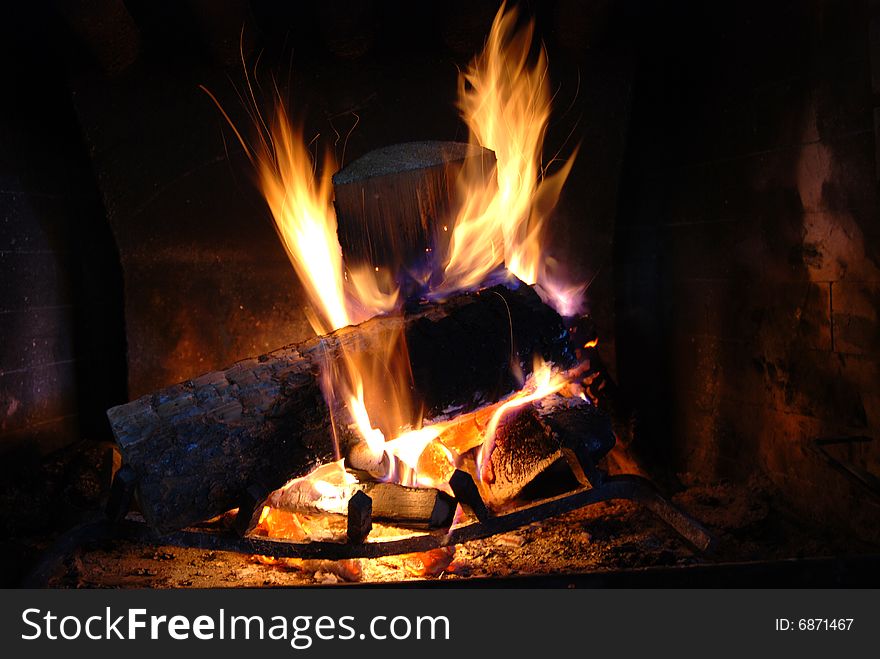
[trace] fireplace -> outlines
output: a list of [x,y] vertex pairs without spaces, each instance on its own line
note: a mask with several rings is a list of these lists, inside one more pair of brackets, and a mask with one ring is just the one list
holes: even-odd
[[16,98],[2,113],[4,178],[1,402],[6,582],[61,586],[252,586],[350,582],[491,583],[831,584],[876,581],[878,355],[875,125],[875,42],[869,5],[821,2],[785,9],[752,2],[654,7],[641,2],[455,3],[182,3],[172,9],[138,1],[72,2],[8,27]]

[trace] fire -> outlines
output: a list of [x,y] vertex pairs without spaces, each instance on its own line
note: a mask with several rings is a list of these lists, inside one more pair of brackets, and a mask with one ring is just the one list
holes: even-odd
[[474,448],[479,447],[477,458],[478,475],[482,476],[483,467],[491,454],[498,426],[505,417],[522,407],[545,398],[566,388],[570,383],[569,373],[559,371],[536,357],[533,371],[523,388],[501,401],[472,413],[459,416],[451,420],[423,427],[419,430],[406,433],[386,444],[384,449],[417,473],[411,484],[443,488],[451,473],[459,464],[458,456]]
[[[534,28],[532,21],[517,29],[517,11],[501,5],[484,49],[459,77],[458,106],[472,143],[493,150],[497,159],[494,178],[464,167],[458,182],[459,209],[449,223],[451,237],[447,254],[437,256],[445,266],[442,281],[433,293],[439,296],[479,286],[501,265],[521,280],[532,285],[562,313],[576,309],[584,287],[559,285],[544,245],[546,224],[573,163],[573,156],[553,175],[546,175],[542,165],[542,149],[551,109],[547,56],[542,48],[531,58]],[[335,167],[331,157],[325,156],[320,177],[301,130],[295,128],[279,96],[269,121],[259,110],[250,79],[246,78],[257,139],[251,144],[242,137],[213,95],[205,88],[234,130],[253,166],[279,236],[310,302],[309,318],[316,334],[323,335],[382,313],[402,313],[398,290],[387,274],[373,269],[347,270],[338,239],[331,175]],[[442,487],[466,450],[480,447],[477,463],[480,467],[490,456],[498,423],[511,411],[559,391],[566,385],[566,377],[540,362],[521,390],[483,413],[411,429],[416,401],[411,400],[408,352],[402,334],[390,338],[383,354],[368,356],[351,351],[323,369],[327,402],[343,402],[362,444],[385,479],[409,484]],[[329,507],[341,506],[349,485],[341,462],[284,486],[312,488]],[[297,527],[301,521],[265,515],[264,526]]]
[[483,467],[494,447],[495,434],[501,421],[515,410],[559,392],[570,384],[569,373],[558,371],[538,357],[535,361],[532,373],[521,389],[500,402],[469,414],[460,415],[451,420],[438,422],[405,432],[387,442],[381,432],[369,425],[369,418],[360,406],[356,415],[361,435],[377,455],[386,455],[392,458],[390,471],[384,475],[389,480],[412,486],[437,487],[444,489],[454,469],[459,466],[459,456],[476,447],[480,448],[477,458],[478,474],[482,474]]
[[505,415],[516,409],[525,405],[539,400],[558,392],[568,384],[568,380],[563,374],[556,372],[542,360],[536,359],[532,375],[526,386],[512,398],[500,406],[493,415],[486,430],[484,439],[479,452],[477,461],[478,473],[482,478],[483,468],[494,447],[495,434],[499,424]]
[[294,132],[283,106],[279,104],[276,110],[276,120],[273,128],[271,145],[258,155],[256,161],[261,189],[273,216],[276,228],[290,260],[314,307],[320,311],[310,319],[318,335],[352,324],[352,319],[346,304],[344,270],[341,250],[336,234],[336,219],[332,209],[331,158],[325,157],[323,175],[317,180],[313,173],[311,159],[300,136]]
[[[481,285],[493,270],[502,265],[524,282],[538,285],[542,297],[565,315],[575,315],[581,308],[585,286],[563,284],[555,272],[555,262],[546,258],[544,229],[573,163],[573,156],[553,175],[545,176],[541,165],[542,148],[552,106],[546,55],[542,48],[532,63],[529,56],[533,41],[534,22],[517,31],[517,12],[502,5],[494,20],[486,46],[459,78],[459,111],[469,129],[471,142],[496,152],[496,176],[487,178],[483,172],[465,167],[458,182],[458,196],[462,204],[454,221],[444,273],[438,293],[444,294]],[[438,438],[453,424],[438,424],[407,432],[390,441],[370,423],[361,395],[350,400],[359,430],[372,451],[393,457],[392,466],[401,463],[407,469],[409,480],[400,473],[390,473],[387,477],[414,484],[437,484],[439,474],[418,474],[419,458],[428,446],[435,446],[435,462],[454,464],[456,459]],[[478,466],[491,454],[495,429],[503,416],[510,411],[558,391],[566,384],[564,378],[542,363],[525,389],[498,409],[483,437]]]
[[313,308],[308,317],[315,332],[321,335],[394,309],[398,300],[397,289],[384,290],[378,277],[369,275],[369,271],[346,272],[337,233],[337,222],[332,203],[333,195],[331,178],[335,165],[328,153],[325,157],[320,178],[315,175],[315,163],[309,153],[301,130],[295,128],[280,97],[275,100],[273,118],[267,122],[260,112],[255,99],[250,110],[256,129],[257,140],[252,144],[245,140],[213,94],[202,86],[224,115],[257,172],[259,187],[271,212],[278,235]]
[[[268,500],[268,504],[274,504],[285,498],[289,499],[294,497],[309,502],[310,506],[316,510],[341,514],[347,511],[348,499],[354,494],[357,481],[345,468],[342,459],[318,467],[307,476],[291,480],[282,488],[272,493]],[[264,509],[260,522],[264,521],[269,513],[268,509]]]
[[381,454],[385,449],[385,437],[381,430],[373,427],[364,403],[363,388],[362,383],[358,383],[356,395],[352,396],[349,401],[349,406],[360,434],[372,454]]
[[541,281],[546,251],[543,244],[545,224],[556,203],[574,160],[573,156],[553,175],[545,176],[541,165],[543,143],[550,115],[551,101],[546,53],[541,48],[534,62],[530,62],[534,28],[533,21],[517,31],[517,12],[502,5],[494,21],[485,48],[459,77],[458,107],[470,133],[470,142],[495,151],[497,165],[495,179],[488,179],[479,172],[465,168],[459,181],[459,194],[463,202],[455,219],[445,271],[444,290],[466,289],[481,284],[492,270],[502,265],[524,282],[534,284]]
[[[276,228],[299,278],[317,314],[311,314],[311,323],[318,336],[360,322],[377,314],[394,309],[397,301],[397,291],[384,293],[374,270],[366,269],[346,273],[337,233],[337,223],[332,203],[331,172],[335,169],[329,156],[325,157],[322,176],[318,180],[301,134],[294,133],[283,105],[278,103],[270,140],[260,141],[263,148],[256,157],[260,188],[272,213]],[[379,365],[370,364],[368,358],[358,353],[347,352],[341,355],[343,367],[327,384],[327,398],[344,396],[358,432],[370,451],[382,455],[385,437],[382,431],[374,427],[366,408],[365,388],[385,394],[386,373],[394,363],[399,367],[408,363],[405,345],[391,338]],[[396,397],[381,407],[386,427],[399,428],[408,407],[408,397]],[[391,379],[395,386],[405,382],[405,373]]]
[[[258,139],[253,145],[246,141],[210,91],[206,90],[228,121],[257,172],[259,187],[271,212],[276,230],[313,308],[307,312],[315,334],[322,335],[397,309],[398,292],[380,273],[366,268],[347,272],[337,234],[337,222],[332,202],[333,195],[331,176],[335,166],[328,154],[324,159],[322,176],[318,177],[301,130],[296,130],[280,97],[275,101],[273,121],[267,122],[261,114],[254,98],[251,110]],[[398,393],[405,388],[405,373],[408,363],[405,345],[399,337],[392,337],[379,364],[358,353],[342,353],[340,363],[325,366],[325,394],[328,399],[345,401],[357,429],[371,451],[381,453],[385,438],[382,432],[374,427],[367,412],[366,395],[373,394],[387,399],[384,391],[390,371],[398,392],[383,408],[384,426],[397,429],[408,413],[408,397]]]
[[548,257],[541,265],[539,281],[535,288],[543,300],[558,311],[562,317],[576,317],[582,314],[586,306],[585,294],[589,284],[580,282],[573,283],[568,280],[561,265],[553,257]]

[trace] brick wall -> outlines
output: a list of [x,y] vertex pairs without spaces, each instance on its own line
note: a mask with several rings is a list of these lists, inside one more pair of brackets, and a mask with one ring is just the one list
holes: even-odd
[[[818,0],[811,2],[675,3],[660,10],[645,35],[635,95],[626,185],[616,244],[620,377],[640,408],[646,453],[664,460],[672,469],[700,473],[709,478],[766,473],[792,501],[811,514],[830,519],[845,510],[855,519],[877,513],[846,478],[834,473],[810,448],[809,439],[826,435],[877,435],[880,427],[880,251],[870,50],[869,3]],[[848,457],[871,470],[878,467],[880,452],[863,446]]]
[[84,436],[102,437],[107,429],[102,416],[108,402],[125,398],[122,339],[119,276],[115,253],[64,83],[53,22],[22,14],[5,22],[2,37],[9,69],[4,77],[5,101],[0,112],[0,377],[0,453],[28,442],[45,453]]

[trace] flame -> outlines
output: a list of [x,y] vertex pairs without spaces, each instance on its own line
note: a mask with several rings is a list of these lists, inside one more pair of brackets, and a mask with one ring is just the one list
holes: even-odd
[[[345,469],[343,459],[316,467],[309,475],[290,480],[281,488],[271,493],[266,502],[273,508],[284,508],[283,502],[292,500],[307,502],[309,509],[335,513],[346,513],[348,500],[354,494],[357,479]],[[265,510],[261,522],[266,517]]]
[[[322,176],[318,180],[301,134],[294,131],[283,104],[278,102],[270,138],[261,140],[262,149],[255,158],[261,190],[271,211],[277,229],[292,264],[314,308],[320,310],[309,319],[318,336],[395,309],[398,297],[396,288],[387,293],[389,280],[382,281],[378,269],[363,268],[346,273],[337,233],[337,222],[332,203],[331,173],[335,168],[331,158],[325,156]],[[345,367],[329,381],[327,398],[347,397],[348,408],[358,432],[372,453],[382,454],[385,439],[383,432],[374,426],[367,411],[365,392],[385,392],[390,365],[396,365],[397,374],[389,380],[398,388],[405,383],[409,357],[399,335],[391,337],[377,366],[374,358],[343,349],[342,360]],[[380,407],[387,427],[398,429],[409,410],[408,397],[398,395]]]
[[384,451],[385,438],[384,434],[378,429],[373,427],[365,406],[363,392],[363,386],[361,382],[357,382],[357,393],[349,398],[349,407],[354,418],[354,421],[362,437],[371,453],[376,454],[380,454]]
[[[546,224],[573,163],[573,156],[551,176],[542,168],[542,150],[551,110],[547,57],[542,47],[532,58],[534,22],[517,29],[518,12],[501,4],[484,49],[459,77],[458,106],[472,143],[493,150],[496,157],[494,176],[487,177],[474,158],[464,167],[457,182],[460,205],[450,226],[451,235],[438,294],[476,287],[501,265],[523,282],[541,285],[542,296],[558,308],[574,309],[584,289],[558,284],[544,246]],[[338,239],[331,176],[335,166],[331,157],[325,154],[319,176],[301,130],[293,124],[278,94],[270,121],[262,116],[246,73],[251,115],[258,136],[252,145],[243,138],[214,96],[205,88],[232,127],[257,173],[258,183],[273,218],[279,237],[310,302],[309,319],[316,334],[323,335],[382,313],[400,312],[399,292],[388,273],[368,268],[347,271]],[[323,365],[325,393],[332,410],[344,403],[356,432],[377,464],[389,465],[386,478],[405,483],[443,485],[461,453],[442,440],[461,420],[406,430],[415,417],[408,354],[402,334],[390,336],[384,349],[371,356],[343,347],[340,361]],[[542,361],[520,391],[493,409],[492,416],[463,443],[479,447],[478,466],[492,453],[495,432],[504,414],[560,390],[567,381]],[[346,484],[310,474],[309,485],[331,500]],[[430,473],[420,473],[427,454],[433,464]]]
[[502,420],[515,410],[564,390],[571,382],[570,372],[558,371],[538,357],[535,361],[533,371],[522,388],[504,400],[471,413],[458,416],[449,421],[440,422],[403,434],[384,445],[385,452],[397,458],[413,472],[407,484],[446,489],[446,484],[453,471],[459,465],[457,456],[478,446],[477,473],[481,476],[485,464],[492,452],[498,427]]
[[429,443],[438,438],[449,424],[440,423],[429,426],[425,426],[421,429],[409,431],[387,443],[384,448],[391,455],[395,457],[412,470],[417,470],[420,457]]
[[334,169],[330,155],[325,157],[323,174],[318,181],[314,175],[312,160],[299,136],[295,134],[282,105],[278,105],[270,149],[260,153],[256,162],[261,190],[271,211],[279,235],[291,262],[312,304],[320,313],[309,318],[316,333],[322,334],[351,324],[352,318],[346,303],[344,269],[341,250],[336,233],[337,224],[332,205],[331,173]]
[[352,293],[349,297],[350,316],[364,320],[378,313],[387,313],[393,311],[397,308],[399,296],[399,288],[393,281],[389,271],[370,268],[366,266],[355,268],[349,268],[347,272],[347,279]]
[[[315,174],[316,165],[306,147],[302,130],[295,127],[279,94],[275,98],[273,119],[268,123],[261,113],[255,97],[251,94],[252,105],[247,108],[255,126],[256,140],[252,145],[244,138],[212,92],[201,86],[213,101],[229,124],[257,173],[259,188],[268,205],[279,237],[313,308],[309,314],[310,323],[317,334],[321,335],[395,309],[398,304],[398,290],[374,272],[372,276],[366,271],[346,272],[342,252],[337,235],[337,222],[333,205],[332,173],[336,164],[328,152],[324,158],[321,177]],[[248,88],[252,89],[251,80],[246,76]]]
[[[329,154],[325,156],[320,177],[315,174],[316,165],[306,147],[302,131],[295,128],[280,97],[276,98],[272,122],[264,119],[252,94],[250,114],[254,121],[257,138],[254,144],[247,142],[212,93],[203,87],[224,115],[257,172],[259,188],[270,210],[278,234],[311,305],[307,313],[315,334],[322,335],[398,308],[398,292],[387,273],[368,268],[346,270],[337,234],[337,221],[332,203],[333,193],[331,175],[336,166]],[[369,394],[381,399],[382,426],[396,431],[411,412],[407,390],[408,356],[402,336],[391,334],[383,354],[370,356],[342,348],[339,363],[325,364],[323,381],[328,402],[339,400],[346,402],[355,427],[371,452],[381,453],[386,435],[374,426],[367,411]],[[390,381],[394,393],[389,397],[386,393]]]
[[485,48],[459,77],[458,107],[470,133],[470,142],[494,151],[496,158],[495,178],[487,178],[477,164],[463,169],[459,181],[459,198],[463,200],[455,219],[442,286],[443,291],[466,289],[481,284],[492,270],[504,264],[510,272],[529,285],[540,281],[545,251],[543,244],[545,224],[556,203],[574,160],[573,156],[553,175],[545,177],[541,164],[543,143],[550,115],[551,101],[546,53],[541,47],[534,62],[530,62],[534,28],[532,20],[517,31],[517,12],[502,5],[494,20]]
[[[402,326],[398,326],[383,336],[382,344],[368,353],[359,351],[355,345],[347,349],[342,353],[343,363],[342,371],[331,378],[333,387],[324,394],[332,397],[337,396],[345,403],[351,417],[353,429],[363,442],[377,464],[383,462],[382,457],[387,453],[386,438],[397,436],[420,415],[412,396],[412,374],[410,368],[409,355]],[[383,477],[391,479],[392,474],[388,473]]]

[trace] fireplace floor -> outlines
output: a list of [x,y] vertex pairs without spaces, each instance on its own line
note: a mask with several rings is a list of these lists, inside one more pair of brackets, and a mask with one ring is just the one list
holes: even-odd
[[[677,534],[645,508],[627,501],[600,503],[500,535],[456,546],[454,556],[442,553],[338,562],[320,561],[278,561],[232,553],[142,544],[120,540],[91,542],[71,553],[48,582],[37,584],[63,588],[96,587],[200,588],[217,587],[278,587],[354,583],[396,583],[464,585],[490,579],[495,586],[507,580],[545,584],[560,578],[577,584],[594,577],[607,581],[610,575],[649,572],[668,575],[664,583],[682,582],[681,574],[733,564],[798,560],[820,557],[867,556],[871,574],[878,574],[880,546],[814,526],[787,511],[763,481],[706,483],[684,475],[684,485],[671,500],[711,530],[718,543],[712,555],[697,555]],[[110,445],[84,442],[46,460],[33,459],[31,470],[20,468],[3,479],[2,496],[15,515],[3,520],[6,533],[0,544],[6,585],[20,584],[40,557],[64,531],[102,508],[114,454]],[[736,585],[741,576],[733,575],[730,585]],[[638,585],[626,578],[623,583]]]
[[[146,545],[119,541],[99,543],[79,550],[65,563],[64,570],[48,583],[55,587],[146,587],[151,588],[274,587],[352,583],[391,583],[431,579],[440,581],[487,578],[537,577],[599,573],[648,568],[668,568],[836,555],[853,552],[853,543],[820,534],[772,507],[769,495],[753,483],[746,487],[725,483],[710,486],[694,485],[674,496],[675,503],[696,516],[701,516],[719,540],[719,547],[711,556],[696,555],[681,539],[650,512],[631,502],[603,503],[487,539],[465,543],[448,552],[338,562],[289,560],[282,563],[271,559],[223,552]],[[856,553],[877,552],[877,547],[859,545]]]

